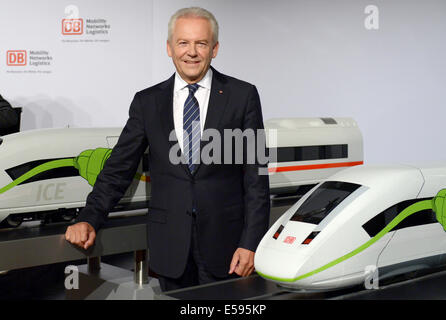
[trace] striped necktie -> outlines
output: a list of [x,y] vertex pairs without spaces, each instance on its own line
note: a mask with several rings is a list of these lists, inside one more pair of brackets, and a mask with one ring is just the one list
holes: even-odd
[[200,141],[201,137],[200,120],[200,114],[199,105],[197,100],[194,95],[197,90],[198,90],[199,86],[198,84],[190,84],[186,87],[189,89],[189,94],[186,100],[184,105],[183,116],[183,152],[185,156],[188,161],[189,170],[193,173],[197,166],[199,162],[200,158]]

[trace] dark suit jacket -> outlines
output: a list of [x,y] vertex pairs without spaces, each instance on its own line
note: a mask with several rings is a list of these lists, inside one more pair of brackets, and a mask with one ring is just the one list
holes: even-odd
[[[128,120],[119,139],[96,182],[93,191],[88,195],[86,207],[82,210],[77,220],[89,222],[96,230],[103,224],[109,211],[117,204],[131,182],[144,151],[149,146],[149,167],[151,183],[151,195],[148,213],[148,232],[149,266],[155,272],[163,276],[175,278],[182,275],[187,261],[191,241],[192,207],[196,209],[200,253],[209,271],[215,276],[226,277],[234,251],[239,247],[254,251],[268,227],[270,206],[268,176],[258,174],[259,165],[257,160],[255,164],[200,164],[192,176],[186,164],[172,164],[169,160],[169,150],[177,142],[169,141],[169,135],[174,128],[173,111],[173,99],[174,75],[166,81],[137,93],[130,107]],[[261,106],[258,93],[253,85],[222,74],[213,69],[213,77],[207,116],[204,129],[215,128],[220,132],[223,140],[223,129],[263,129]],[[201,141],[201,148],[205,146],[207,142]]]

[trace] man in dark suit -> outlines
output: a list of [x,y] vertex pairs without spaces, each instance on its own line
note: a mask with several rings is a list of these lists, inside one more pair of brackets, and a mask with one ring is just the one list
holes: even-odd
[[[67,229],[66,240],[86,249],[94,243],[96,232],[105,221],[108,213],[122,197],[131,182],[144,151],[149,147],[149,167],[151,182],[151,195],[148,214],[148,232],[149,266],[159,277],[162,290],[170,290],[225,279],[234,276],[247,276],[254,271],[254,251],[268,227],[270,205],[268,176],[258,172],[267,165],[259,162],[257,156],[253,162],[246,161],[249,151],[246,142],[239,147],[224,139],[224,130],[253,130],[264,129],[259,96],[255,86],[222,74],[210,66],[211,60],[216,57],[218,50],[218,25],[212,14],[202,8],[188,8],[177,11],[170,20],[167,50],[176,68],[176,73],[166,81],[137,93],[130,107],[128,120],[119,139],[87,200],[87,204],[78,217],[77,223]],[[213,141],[205,141],[206,129],[220,134],[222,145],[212,150],[222,156],[222,162],[204,163],[197,154]],[[243,163],[234,163],[234,155],[224,157],[231,163],[223,162],[223,155],[230,145],[229,151],[243,153]],[[178,163],[172,159],[179,154],[185,161]],[[171,152],[176,149],[179,145],[181,152]]]

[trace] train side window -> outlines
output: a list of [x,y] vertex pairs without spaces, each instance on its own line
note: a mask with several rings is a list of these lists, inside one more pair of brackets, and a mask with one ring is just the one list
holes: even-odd
[[294,147],[280,147],[282,148],[277,148],[277,162],[290,162],[295,161],[295,152]]
[[[368,233],[370,237],[374,237],[383,229],[400,213],[405,209],[416,202],[427,199],[414,199],[401,202],[395,205],[390,207],[377,215],[371,219],[362,226],[364,230]],[[424,210],[413,214],[402,221],[390,231],[393,231],[404,228],[427,224],[432,223],[437,223],[435,216],[432,210]]]
[[304,147],[301,147],[295,148],[295,154],[294,161],[307,161],[312,160],[325,159],[323,152],[321,152],[324,148],[326,146],[308,146]]
[[[40,173],[24,181],[20,185],[38,181],[66,177],[79,176],[79,172],[76,168],[72,167],[59,167],[61,168],[56,168],[46,171]],[[49,161],[63,159],[61,158],[57,159],[49,159],[39,160],[33,161],[16,166],[5,170],[12,180],[15,180],[32,169],[40,165]]]
[[340,144],[338,145],[320,145],[310,146],[288,147],[281,147],[277,148],[277,162],[288,162],[301,161],[322,160],[333,159],[348,158],[348,144]]
[[328,159],[343,158],[347,158],[348,156],[348,145],[346,144],[342,144],[344,145],[332,145],[326,146],[326,158]]
[[296,211],[290,220],[293,221],[298,221],[315,224],[319,224],[335,208],[346,198],[352,193],[360,187],[360,185],[351,183],[334,181],[329,181],[321,184]]
[[405,219],[394,228],[393,230],[403,229],[404,228],[422,225],[434,223],[438,223],[437,222],[434,211],[432,210],[424,210],[413,214]]

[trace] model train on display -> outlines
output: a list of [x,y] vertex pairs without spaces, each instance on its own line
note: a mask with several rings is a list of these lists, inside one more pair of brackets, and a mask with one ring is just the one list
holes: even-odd
[[264,236],[257,249],[255,257],[255,266],[257,273],[287,289],[308,291],[331,290],[362,284],[370,277],[370,271],[376,270],[379,280],[399,275],[440,266],[446,264],[446,233],[442,225],[446,224],[444,199],[446,191],[446,163],[422,167],[403,165],[381,166],[359,166],[346,169],[322,181],[300,199],[281,216]]
[[[97,177],[112,149],[117,142],[123,128],[96,128],[92,129],[74,128],[33,130],[2,136],[0,142],[0,222],[2,226],[17,227],[22,221],[37,220],[52,221],[71,220],[85,204],[86,199]],[[277,160],[268,165],[272,193],[297,192],[303,186],[312,186],[341,169],[363,163],[363,150],[361,133],[355,121],[348,118],[285,118],[265,121],[266,131],[274,130],[275,141],[267,140],[267,148],[276,148]],[[127,210],[145,207],[150,197],[150,176],[145,155],[139,166],[133,182],[115,210]],[[309,187],[300,190],[300,192],[307,191]]]
[[[22,221],[35,220],[54,221],[71,220],[85,204],[86,198],[91,190],[96,178],[112,148],[116,143],[122,129],[115,128],[82,129],[76,128],[52,129],[32,130],[1,137],[2,141],[0,145],[0,162],[2,169],[0,173],[0,222],[7,227],[17,227]],[[144,205],[150,192],[150,184],[143,170],[141,162],[134,180],[116,209],[120,210],[131,209]]]

